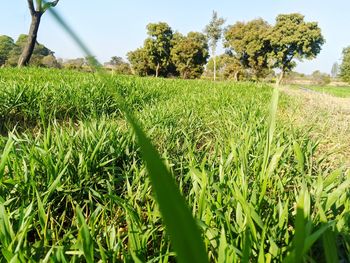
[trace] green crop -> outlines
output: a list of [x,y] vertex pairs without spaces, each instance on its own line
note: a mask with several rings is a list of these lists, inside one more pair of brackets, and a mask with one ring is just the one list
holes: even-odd
[[[0,230],[1,262],[17,261],[22,262],[68,262],[72,261],[103,262],[174,262],[176,248],[165,230],[161,213],[181,213],[172,201],[174,193],[165,186],[162,194],[155,188],[156,200],[153,196],[151,185],[158,176],[171,176],[189,208],[199,230],[207,258],[212,262],[259,262],[282,261],[293,262],[349,259],[349,199],[350,173],[344,169],[327,168],[326,155],[315,155],[318,143],[309,138],[309,132],[288,125],[278,112],[289,105],[288,97],[282,94],[277,108],[278,97],[270,87],[261,84],[239,83],[241,84],[106,76],[103,80],[96,74],[42,69],[1,69],[0,80],[1,104],[0,111],[2,136],[0,140]],[[123,107],[127,107],[156,148],[165,167],[160,169],[149,145],[138,144],[126,118]],[[194,238],[184,225],[177,230],[180,237]],[[124,99],[123,106],[115,94],[121,94]],[[138,139],[148,141],[136,132]],[[174,221],[175,228],[182,222]],[[152,167],[161,174],[153,173]]]

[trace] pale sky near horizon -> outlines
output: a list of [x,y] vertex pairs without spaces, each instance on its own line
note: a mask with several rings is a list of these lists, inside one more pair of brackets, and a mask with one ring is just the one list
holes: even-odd
[[[105,62],[115,55],[125,57],[126,53],[141,46],[146,36],[146,25],[151,22],[165,21],[175,30],[184,33],[191,31],[202,31],[210,19],[213,10],[217,11],[219,15],[227,20],[226,25],[231,25],[238,21],[248,21],[255,18],[260,17],[273,24],[276,16],[282,13],[292,13],[297,12],[305,15],[305,21],[317,21],[326,40],[321,52],[315,60],[298,63],[296,70],[305,73],[311,73],[315,70],[330,73],[333,62],[340,62],[341,54],[343,48],[350,45],[349,21],[350,1],[346,0],[246,0],[223,0],[219,1],[209,0],[179,0],[175,1],[161,0],[146,1],[142,0],[125,1],[111,0],[102,0],[98,1],[88,0],[61,0],[56,9],[79,35],[101,62]],[[44,14],[39,32],[38,41],[54,51],[57,57],[66,58],[74,58],[84,56],[80,50],[55,21],[48,14]],[[8,35],[15,39],[22,33],[27,33],[30,22],[30,14],[25,0],[0,0],[1,15],[0,20],[0,35]]]

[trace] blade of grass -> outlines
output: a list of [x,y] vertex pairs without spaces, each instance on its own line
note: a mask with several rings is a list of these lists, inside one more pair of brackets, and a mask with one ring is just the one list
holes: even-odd
[[89,263],[93,263],[94,261],[94,247],[92,237],[91,237],[89,229],[85,221],[85,219],[80,209],[77,205],[76,210],[77,214],[77,218],[79,225],[79,235],[81,239],[81,250],[82,250],[86,260]]
[[208,262],[204,245],[201,238],[200,232],[192,215],[172,176],[165,166],[156,150],[139,126],[130,114],[128,114],[128,119],[133,128],[138,139],[144,161],[146,162],[155,195],[157,201],[165,224],[172,240],[179,262],[196,262],[200,263]]
[[14,142],[12,138],[10,136],[10,138],[7,142],[4,149],[2,155],[1,153],[0,168],[0,178],[1,180],[4,175],[6,165],[10,152],[11,151],[14,144]]

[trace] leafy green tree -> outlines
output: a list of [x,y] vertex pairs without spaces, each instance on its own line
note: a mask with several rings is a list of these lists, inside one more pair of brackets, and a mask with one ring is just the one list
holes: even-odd
[[190,32],[187,36],[183,36],[180,34],[176,34],[173,40],[173,47],[171,51],[171,59],[175,66],[181,77],[185,79],[190,79],[197,78],[201,76],[204,70],[204,66],[207,62],[209,56],[207,39],[205,35],[197,32]]
[[[31,57],[30,65],[37,66],[41,66],[48,67],[51,65],[59,66],[52,60],[57,60],[54,56],[54,52],[49,49],[43,45],[37,42],[36,43],[36,44]],[[22,52],[25,47],[28,40],[28,36],[23,34],[21,34],[18,38],[9,54],[5,64],[9,66],[16,66],[18,63],[19,58]],[[42,60],[46,57],[45,61]],[[51,61],[52,62],[48,63],[50,59]]]
[[1,35],[0,38],[0,66],[4,65],[8,58],[10,54],[10,53],[15,47],[16,46],[13,39],[10,37],[5,35]]
[[303,15],[296,13],[291,14],[282,14],[277,17],[275,26],[270,31],[267,37],[268,42],[271,46],[271,51],[269,56],[272,67],[279,68],[281,72],[279,78],[277,78],[276,84],[279,85],[284,77],[285,73],[291,71],[296,65],[294,59],[297,59],[301,61],[304,59],[312,59],[316,57],[325,41],[321,33],[321,30],[316,22],[305,22]]
[[225,32],[224,39],[225,37],[224,45],[240,62],[242,66],[250,71],[254,78],[258,79],[265,76],[268,68],[268,54],[270,51],[270,47],[269,42],[265,39],[271,27],[267,22],[261,19],[255,19],[248,22],[238,22],[235,24],[228,27]]
[[[23,50],[25,47],[28,41],[28,36],[24,34],[21,34],[16,41],[14,46],[9,54],[7,59],[6,64],[10,66],[16,66],[19,59]],[[54,57],[54,52],[49,49],[42,44],[36,42],[36,44],[32,54],[30,64],[34,66],[49,66],[44,64],[42,60],[47,56],[51,56],[52,60]]]
[[208,25],[206,27],[204,31],[206,33],[209,40],[209,44],[211,49],[213,59],[213,63],[214,69],[213,68],[214,76],[213,74],[214,82],[216,79],[216,54],[217,44],[219,40],[220,40],[222,36],[223,29],[222,27],[225,22],[225,19],[221,18],[219,18],[217,12],[213,10],[212,18]]
[[[53,54],[54,54],[54,52],[50,50],[50,49],[36,41],[36,43],[35,47],[33,51],[33,55],[40,56],[47,56]],[[28,41],[29,36],[24,34],[21,34],[18,38],[15,44],[16,44],[17,48],[18,46],[21,50],[25,49],[26,45]]]
[[[220,77],[224,79],[232,79],[236,81],[243,79],[243,78],[245,74],[245,70],[242,66],[240,62],[236,57],[229,53],[226,53],[216,57],[218,58],[216,60],[216,65],[217,77]],[[208,62],[207,66],[206,67],[207,75],[208,73],[212,75],[214,71],[214,61],[212,57]]]
[[343,55],[342,59],[342,63],[340,67],[340,75],[343,80],[350,83],[350,46],[346,48],[344,48],[342,53]]
[[130,62],[133,73],[140,76],[146,76],[153,75],[155,74],[155,70],[151,67],[151,63],[147,52],[144,47],[140,48],[139,48],[134,51],[128,52],[127,55],[128,61]]
[[54,7],[58,4],[59,0],[52,1],[36,0],[34,4],[34,0],[27,0],[28,6],[31,16],[31,23],[28,35],[27,41],[23,49],[18,61],[18,66],[20,67],[28,65],[34,50],[35,46],[37,42],[37,36],[41,20],[42,15],[50,8]]
[[151,23],[147,25],[148,35],[150,36],[145,40],[144,47],[147,54],[149,65],[151,69],[155,71],[155,76],[157,77],[160,75],[167,76],[167,70],[171,63],[170,56],[172,45],[173,32],[171,28],[168,24],[163,22],[157,23]]

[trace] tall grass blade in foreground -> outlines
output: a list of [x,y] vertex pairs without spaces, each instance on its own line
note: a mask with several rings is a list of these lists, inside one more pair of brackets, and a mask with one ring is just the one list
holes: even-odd
[[[139,125],[131,114],[124,105],[122,108],[126,114],[129,122],[132,126],[138,139],[142,154],[143,159],[146,163],[156,199],[164,221],[177,254],[177,260],[180,262],[197,263],[206,263],[208,260],[204,244],[201,238],[200,232],[192,215],[190,210],[187,205],[170,173],[162,161],[158,153]],[[73,30],[65,22],[55,10],[50,9],[51,13],[56,20],[66,31],[88,57],[93,57],[88,49]],[[96,61],[92,64],[95,68],[100,64]],[[100,76],[103,78],[103,73],[100,72]],[[121,96],[118,97],[121,101]]]
[[180,192],[171,175],[160,158],[159,154],[134,119],[129,114],[128,119],[132,126],[138,139],[144,161],[146,162],[155,195],[165,224],[172,240],[177,256],[179,262],[194,262],[203,263],[208,262],[204,245],[201,239],[199,230],[186,203],[185,199],[181,196]]

